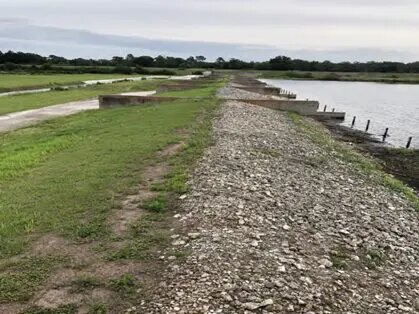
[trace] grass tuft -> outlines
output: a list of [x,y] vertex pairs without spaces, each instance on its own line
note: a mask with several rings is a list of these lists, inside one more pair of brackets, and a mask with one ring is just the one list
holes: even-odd
[[83,293],[98,287],[101,286],[101,282],[96,278],[88,276],[81,276],[72,281],[71,285],[72,287],[71,291],[74,293]]
[[98,302],[90,305],[89,308],[88,314],[106,314],[108,313],[108,309],[106,304]]
[[167,199],[166,194],[162,193],[158,193],[160,194],[149,200],[145,201],[142,205],[143,208],[153,212],[161,212],[165,210],[167,205]]
[[130,295],[134,293],[135,293],[137,285],[136,280],[134,276],[128,273],[125,273],[119,278],[112,280],[110,284],[110,287],[114,290],[124,295]]
[[79,311],[77,311],[77,306],[73,304],[69,304],[69,305],[60,306],[60,307],[54,309],[38,308],[40,307],[31,308],[26,310],[21,314],[75,314]]
[[24,258],[17,261],[10,262],[4,261],[0,266],[0,303],[24,301],[28,300],[38,289],[50,274],[52,269],[58,264],[64,260],[52,257],[38,258],[33,257],[29,258]]

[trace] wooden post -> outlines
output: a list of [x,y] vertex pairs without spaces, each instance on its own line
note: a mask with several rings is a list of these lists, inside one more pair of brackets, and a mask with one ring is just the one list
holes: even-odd
[[335,112],[335,108],[334,109],[333,107],[332,112]]
[[370,120],[368,120],[367,123],[365,131],[366,133],[369,129],[370,125]]
[[388,132],[389,128],[386,128],[386,129],[383,135],[383,143],[385,141],[388,135]]
[[325,113],[327,109],[327,105],[325,105],[324,107],[324,111]]
[[412,135],[411,138],[410,136],[406,145],[406,149],[409,149],[412,141]]
[[355,124],[356,120],[356,116],[354,116],[352,121],[351,128],[353,128]]

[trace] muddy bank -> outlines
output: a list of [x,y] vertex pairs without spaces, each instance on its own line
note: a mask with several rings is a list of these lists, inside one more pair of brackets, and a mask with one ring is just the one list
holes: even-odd
[[331,132],[332,136],[340,140],[348,143],[352,143],[357,150],[365,154],[372,156],[378,161],[385,171],[392,174],[399,179],[415,189],[419,192],[419,150],[413,149],[394,148],[374,138],[368,133],[350,128],[333,122],[323,122],[323,123]]

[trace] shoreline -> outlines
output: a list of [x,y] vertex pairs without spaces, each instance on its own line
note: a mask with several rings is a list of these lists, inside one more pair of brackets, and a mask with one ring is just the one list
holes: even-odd
[[330,121],[320,121],[330,132],[333,137],[334,138],[342,142],[348,143],[353,146],[353,148],[365,155],[372,157],[378,162],[385,172],[391,174],[411,187],[419,194],[419,149],[409,149],[392,147],[375,138],[370,134],[360,130],[355,129]]
[[339,82],[349,82],[368,83],[387,84],[392,85],[396,84],[411,85],[419,85],[419,81],[400,80],[400,81],[396,80],[392,81],[386,80],[376,80],[370,79],[372,80],[352,79],[332,79],[310,78],[300,78],[276,76],[261,76],[258,78],[263,80],[266,79],[268,80],[271,79],[285,80],[304,81],[318,81]]
[[[321,123],[331,134],[333,138],[345,143],[352,145],[355,150],[359,152],[364,156],[371,157],[377,162],[384,172],[392,175],[413,189],[418,196],[419,194],[419,149],[414,148],[406,149],[393,147],[386,143],[379,140],[369,133],[343,125],[336,121],[331,119],[324,119],[313,117],[317,121]],[[259,77],[257,80],[265,84],[264,79]],[[305,79],[296,79],[300,81]],[[311,78],[311,81],[316,80]]]
[[276,79],[291,80],[324,81],[347,82],[361,82],[368,83],[366,82],[386,84],[402,84],[419,85],[419,76],[414,74],[400,73],[363,72],[332,72],[310,71],[260,71],[256,73],[259,79]]

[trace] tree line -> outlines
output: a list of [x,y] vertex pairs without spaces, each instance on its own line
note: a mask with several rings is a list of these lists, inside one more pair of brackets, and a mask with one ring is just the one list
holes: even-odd
[[221,57],[218,58],[213,62],[208,61],[204,56],[192,56],[188,58],[173,57],[160,55],[156,57],[146,56],[136,56],[129,54],[125,57],[115,56],[110,59],[86,59],[82,58],[70,59],[54,55],[44,56],[32,53],[18,52],[8,51],[4,53],[0,51],[0,70],[7,71],[12,71],[18,69],[26,69],[36,71],[45,71],[61,68],[63,71],[95,71],[103,73],[115,71],[122,73],[127,73],[131,72],[142,73],[147,72],[144,67],[155,68],[197,68],[265,70],[300,71],[307,71],[314,72],[319,71],[342,72],[348,72],[419,73],[419,61],[410,63],[394,62],[387,61],[381,62],[352,62],[310,61],[298,59],[294,59],[284,56],[278,56],[267,61],[261,62],[249,62],[234,58],[227,60]]

